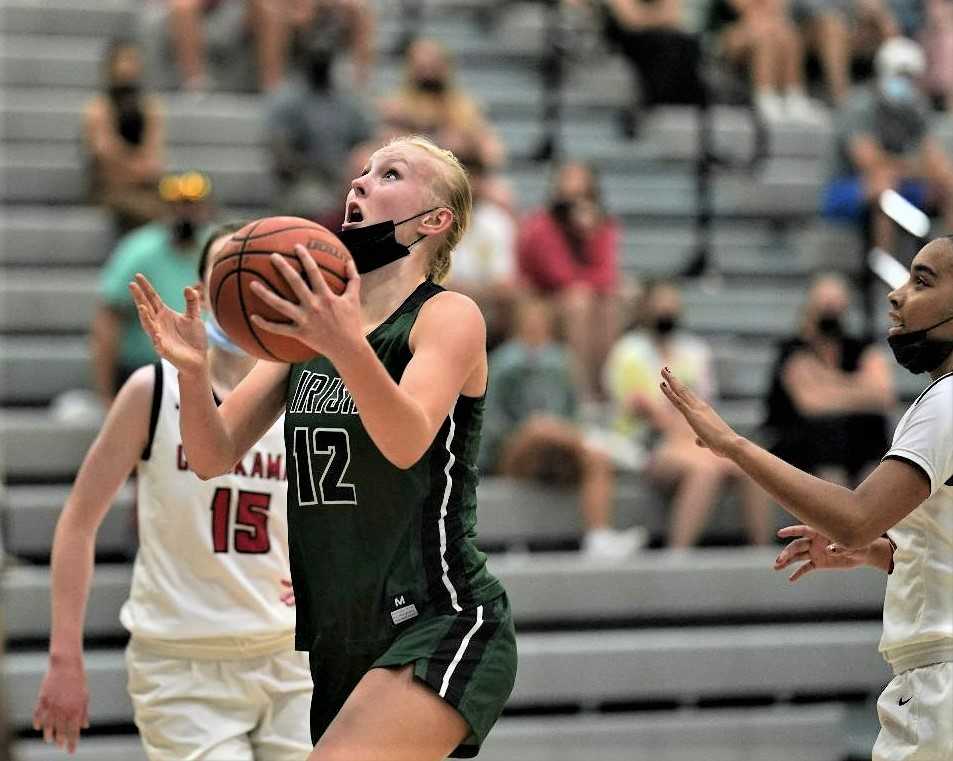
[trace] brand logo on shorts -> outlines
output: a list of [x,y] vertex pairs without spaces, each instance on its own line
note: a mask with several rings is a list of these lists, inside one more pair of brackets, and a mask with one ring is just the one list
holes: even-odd
[[898,705],[902,707],[908,703],[912,700],[912,696],[905,700],[901,697],[898,701]]

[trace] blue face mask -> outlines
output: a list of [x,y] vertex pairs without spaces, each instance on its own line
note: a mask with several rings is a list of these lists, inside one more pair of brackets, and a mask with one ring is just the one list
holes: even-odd
[[203,319],[209,344],[230,353],[244,356],[245,352],[228,338],[226,334],[218,324],[213,315],[209,314]]
[[908,104],[914,100],[917,92],[915,84],[909,77],[902,75],[891,75],[884,79],[881,86],[882,93],[888,102],[896,104]]

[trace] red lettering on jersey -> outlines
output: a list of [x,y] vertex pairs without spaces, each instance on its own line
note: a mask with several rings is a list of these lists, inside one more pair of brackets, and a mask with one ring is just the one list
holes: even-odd
[[253,464],[250,475],[253,477],[263,478],[264,476],[263,464],[261,454],[256,452],[255,455]]
[[267,467],[266,478],[271,479],[280,480],[282,477],[281,472],[282,456],[279,454],[273,457],[269,452],[267,455]]
[[233,471],[235,475],[246,476],[247,474],[244,468],[243,463],[240,459],[236,464],[234,471]]
[[183,444],[179,444],[177,447],[177,466],[178,470],[183,471],[190,469],[185,456]]

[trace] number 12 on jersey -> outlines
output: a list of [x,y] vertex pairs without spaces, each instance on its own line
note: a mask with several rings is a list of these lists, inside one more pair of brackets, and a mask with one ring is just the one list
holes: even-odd
[[[355,485],[344,480],[350,462],[350,442],[347,430],[336,428],[318,428],[296,427],[293,432],[294,456],[299,505],[357,505]],[[316,481],[315,476],[323,463],[323,469]],[[324,463],[319,462],[322,457],[326,458]]]

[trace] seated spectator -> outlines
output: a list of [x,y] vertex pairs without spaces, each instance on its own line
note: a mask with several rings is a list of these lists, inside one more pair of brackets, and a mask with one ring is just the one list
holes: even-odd
[[850,486],[860,482],[888,448],[887,418],[896,403],[890,365],[876,345],[848,336],[844,325],[849,303],[847,288],[841,277],[825,275],[818,278],[809,291],[803,313],[799,334],[781,344],[773,372],[767,403],[766,433],[771,451],[796,467],[816,473],[832,468],[841,469],[843,473],[825,473],[825,477],[834,477]]
[[548,206],[529,215],[520,226],[517,244],[519,270],[527,285],[552,302],[565,321],[566,336],[580,379],[580,386],[586,403],[601,398],[601,369],[610,345],[615,340],[617,312],[616,295],[619,278],[620,225],[604,210],[598,179],[593,168],[579,162],[569,162],[560,167],[555,176]]
[[132,42],[120,40],[110,44],[103,62],[103,92],[92,99],[84,109],[84,148],[88,158],[92,196],[112,213],[117,231],[120,235],[160,217],[165,209],[158,192],[158,181],[162,172],[164,157],[164,119],[158,98],[142,90],[142,61],[138,47]]
[[515,337],[494,351],[489,360],[492,382],[488,385],[481,451],[481,468],[508,477],[537,481],[544,484],[578,490],[581,515],[585,529],[582,544],[583,551],[595,557],[621,558],[629,555],[645,543],[646,535],[642,528],[619,531],[611,529],[614,488],[614,474],[610,457],[587,444],[575,420],[577,402],[568,353],[554,339],[552,310],[544,301],[528,299],[518,306]]
[[205,238],[205,229],[210,219],[210,182],[204,174],[190,172],[180,175],[166,175],[159,185],[167,206],[165,218],[142,227],[120,240],[101,273],[100,300],[91,328],[91,361],[95,386],[108,408],[116,392],[135,370],[157,360],[151,341],[142,328],[128,286],[138,272],[145,275],[170,307],[179,311],[185,309],[184,288],[194,284],[197,261]]
[[855,17],[853,0],[793,0],[790,7],[793,19],[801,27],[805,49],[816,56],[821,68],[829,103],[838,108],[843,105],[849,94],[851,78],[852,44],[851,30]]
[[342,207],[346,184],[352,177],[345,178],[342,159],[356,146],[368,140],[373,132],[371,120],[357,99],[350,93],[337,91],[331,79],[333,51],[316,42],[307,50],[302,75],[290,78],[269,101],[266,107],[267,140],[271,150],[273,171],[280,191],[274,208],[285,214],[310,218],[320,218]]
[[251,83],[244,81],[250,73],[262,92],[276,88],[284,78],[289,34],[289,14],[285,3],[272,0],[153,0],[144,10],[142,36],[143,44],[149,46],[151,63],[157,75],[173,62],[177,75],[176,85],[189,92],[205,93],[218,89],[244,89]]
[[784,4],[765,0],[713,0],[710,6],[706,29],[713,37],[718,53],[737,69],[748,73],[752,83],[754,105],[763,119],[772,122],[789,121],[815,123],[821,118],[818,111],[806,96],[804,85],[804,53],[802,41],[792,20],[787,14]]
[[773,527],[768,496],[733,463],[697,446],[694,432],[663,396],[658,381],[661,369],[667,365],[700,397],[712,403],[717,399],[716,382],[710,348],[700,339],[681,329],[681,296],[675,284],[660,282],[647,287],[641,315],[645,325],[624,335],[612,349],[605,367],[606,385],[616,412],[616,427],[622,433],[641,439],[650,453],[645,468],[649,478],[662,488],[674,488],[668,543],[671,548],[688,548],[698,543],[711,511],[725,485],[734,481],[741,491],[744,520],[750,541],[756,544],[771,543]]
[[473,197],[473,209],[469,226],[455,249],[449,280],[444,284],[450,289],[465,293],[475,300],[482,310],[487,323],[487,346],[491,351],[510,334],[513,309],[519,292],[516,253],[517,224],[514,215],[505,200],[499,198],[499,184],[493,176],[489,176],[478,155],[477,145],[464,134],[444,132],[440,144],[454,153],[466,170],[470,178]]
[[646,109],[662,104],[700,104],[705,96],[701,77],[702,53],[699,37],[684,31],[681,0],[603,0],[605,8],[604,21],[604,32],[608,41],[618,48],[632,69],[640,86],[641,98],[640,106]]
[[355,89],[364,90],[369,86],[373,73],[375,58],[375,20],[374,7],[366,0],[289,0],[291,6],[289,18],[291,28],[292,62],[297,67],[308,67],[308,52],[316,46],[328,50],[349,51],[352,71],[351,81]]
[[926,82],[926,89],[937,105],[949,113],[953,113],[953,4],[947,0],[925,0],[927,20],[919,36],[925,51],[927,61]]
[[381,105],[381,118],[389,128],[402,132],[421,133],[438,140],[440,131],[447,129],[465,132],[477,144],[477,154],[483,166],[489,169],[497,169],[503,164],[505,156],[503,144],[477,104],[455,81],[452,59],[446,48],[435,40],[417,39],[407,50],[404,83],[395,96],[385,99]]
[[944,215],[947,226],[953,229],[953,164],[940,143],[932,134],[929,104],[919,85],[925,70],[923,50],[913,41],[898,37],[887,42],[876,55],[877,81],[851,100],[838,126],[831,178],[825,190],[822,205],[824,215],[832,219],[851,222],[864,226],[870,245],[893,251],[894,225],[878,208],[877,201],[885,190],[895,190],[916,206],[929,211],[939,211]]

